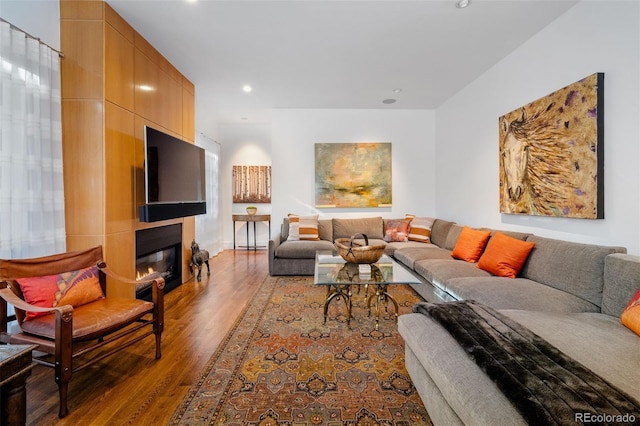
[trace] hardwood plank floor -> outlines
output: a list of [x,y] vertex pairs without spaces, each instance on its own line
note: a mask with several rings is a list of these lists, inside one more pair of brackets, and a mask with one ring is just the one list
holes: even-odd
[[162,340],[163,353],[161,360],[155,360],[153,337],[148,337],[142,342],[75,374],[69,385],[69,415],[63,419],[58,418],[58,394],[52,369],[37,364],[27,382],[27,424],[35,425],[165,425],[178,405],[258,287],[268,275],[267,251],[226,250],[210,260],[211,274],[208,278],[204,266],[201,283],[193,279],[165,295],[165,328]]

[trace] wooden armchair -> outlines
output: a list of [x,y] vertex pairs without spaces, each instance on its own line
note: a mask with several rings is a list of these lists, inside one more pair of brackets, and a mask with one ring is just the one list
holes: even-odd
[[[164,319],[164,278],[149,276],[148,281],[152,282],[152,301],[107,297],[106,280],[107,275],[118,281],[134,286],[142,282],[121,278],[109,270],[103,260],[101,246],[87,250],[66,253],[31,259],[0,260],[0,342],[12,344],[35,344],[46,356],[41,359],[36,357],[34,361],[55,369],[55,379],[59,389],[59,418],[68,415],[67,398],[68,384],[73,374],[155,333],[155,359],[161,358],[161,337]],[[7,302],[14,306],[18,327],[11,323],[10,329],[16,333],[8,333]],[[40,299],[37,306],[26,301],[36,297]],[[80,361],[75,359],[89,354],[95,354]],[[54,290],[53,300],[49,298]]]

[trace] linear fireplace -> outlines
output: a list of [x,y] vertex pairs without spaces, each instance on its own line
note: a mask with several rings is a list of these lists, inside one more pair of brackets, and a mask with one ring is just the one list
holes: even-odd
[[[182,284],[182,224],[175,224],[166,226],[144,229],[136,231],[136,279],[139,280],[153,273],[159,273],[165,280],[165,294]],[[150,300],[152,291],[150,286],[136,289],[136,298]]]

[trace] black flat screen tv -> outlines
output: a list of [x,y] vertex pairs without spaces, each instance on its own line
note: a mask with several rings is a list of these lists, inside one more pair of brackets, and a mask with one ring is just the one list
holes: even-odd
[[141,222],[151,222],[195,215],[206,213],[205,160],[205,150],[192,144],[145,125],[144,134],[145,156],[144,168],[145,186],[145,204],[139,207],[139,214]]

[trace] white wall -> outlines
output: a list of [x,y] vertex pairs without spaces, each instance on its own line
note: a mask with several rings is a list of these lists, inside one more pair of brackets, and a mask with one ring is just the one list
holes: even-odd
[[44,42],[55,49],[59,50],[60,42],[60,24],[59,1],[55,0],[0,0],[0,17],[1,17],[34,37],[39,38]]
[[[436,110],[437,136],[437,189],[436,196],[437,216],[453,220],[461,224],[527,231],[552,238],[607,245],[621,245],[627,247],[629,253],[640,255],[640,3],[633,1],[582,1]],[[551,218],[499,214],[498,135],[498,117],[595,72],[605,72],[605,173],[605,220]]]
[[[435,213],[434,197],[435,193],[435,141],[434,112],[425,110],[367,110],[345,109],[334,110],[318,109],[275,109],[272,115],[272,143],[271,147],[273,170],[273,214],[275,226],[272,234],[278,233],[282,218],[289,213],[305,214],[318,213],[321,218],[344,217],[381,216],[386,218],[403,217],[407,213],[430,216]],[[314,143],[352,143],[356,142],[392,142],[392,206],[388,208],[315,209]]]
[[[232,219],[232,214],[247,214],[245,209],[248,204],[233,204],[232,199],[232,166],[237,165],[271,165],[271,128],[269,124],[220,124],[218,128],[219,141],[221,145],[220,177],[222,208],[222,217],[224,233],[224,248],[233,248],[234,232],[237,245],[246,245],[246,224],[238,222],[234,230]],[[256,223],[256,240],[258,245],[266,246],[269,239],[268,223]],[[258,209],[258,214],[271,214],[271,204],[254,204]],[[251,246],[254,242],[253,233],[253,225],[251,225],[249,234]],[[274,229],[274,222],[272,217],[272,229]]]

